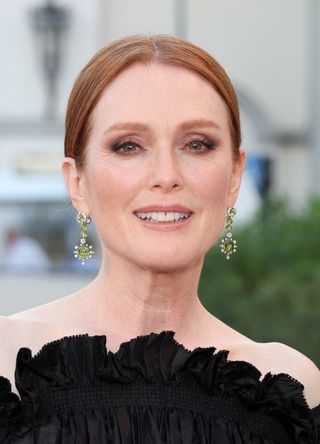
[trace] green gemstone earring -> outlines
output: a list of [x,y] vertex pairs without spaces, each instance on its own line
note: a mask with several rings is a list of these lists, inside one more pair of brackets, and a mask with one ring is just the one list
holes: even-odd
[[220,247],[222,253],[226,255],[226,259],[230,259],[231,255],[236,252],[237,248],[237,241],[232,238],[232,233],[233,217],[234,217],[236,213],[236,209],[233,207],[227,210],[226,226],[225,229],[226,233],[225,237],[221,240]]
[[77,221],[80,225],[80,245],[75,247],[74,253],[74,257],[80,259],[78,260],[82,261],[82,265],[84,265],[86,260],[87,260],[93,256],[94,252],[92,246],[86,243],[87,233],[87,226],[91,223],[91,219],[90,216],[86,216],[86,214],[82,212],[79,212],[77,216]]

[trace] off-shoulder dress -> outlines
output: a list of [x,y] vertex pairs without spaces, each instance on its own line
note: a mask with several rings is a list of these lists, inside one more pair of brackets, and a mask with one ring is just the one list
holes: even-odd
[[19,444],[183,444],[320,444],[320,406],[310,409],[304,397],[302,384],[288,374],[267,374],[263,377],[257,368],[248,362],[228,360],[228,350],[217,351],[215,347],[187,349],[175,340],[173,331],[164,331],[136,337],[121,344],[117,352],[108,351],[106,345],[107,339],[105,335],[91,336],[87,334],[67,336],[45,344],[34,357],[28,347],[20,348],[17,355],[15,375],[15,382],[19,396],[13,392],[8,378],[0,377],[0,443]]

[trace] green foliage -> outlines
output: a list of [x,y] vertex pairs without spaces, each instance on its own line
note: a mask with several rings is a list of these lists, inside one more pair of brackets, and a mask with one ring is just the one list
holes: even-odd
[[199,292],[203,305],[218,318],[242,333],[259,342],[280,342],[290,345],[305,354],[319,366],[320,362],[320,199],[313,196],[303,214],[292,214],[283,199],[266,203],[253,222],[243,228],[234,231],[233,237],[237,240],[238,251],[227,261],[221,253],[217,245],[208,252],[201,277]]

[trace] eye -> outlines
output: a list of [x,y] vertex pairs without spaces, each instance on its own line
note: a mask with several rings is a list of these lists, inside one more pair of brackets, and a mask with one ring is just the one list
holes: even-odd
[[215,148],[215,144],[211,141],[206,139],[199,139],[201,140],[196,139],[198,140],[193,140],[189,142],[187,144],[192,151],[202,151],[211,150]]
[[111,145],[111,150],[115,152],[126,153],[130,153],[135,152],[138,145],[134,142],[130,140],[128,140],[126,141],[118,142]]

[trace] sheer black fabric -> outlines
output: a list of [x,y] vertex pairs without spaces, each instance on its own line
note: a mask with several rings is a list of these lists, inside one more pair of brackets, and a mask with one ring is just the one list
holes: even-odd
[[261,374],[256,367],[246,361],[228,361],[228,351],[218,351],[213,347],[203,348],[199,347],[191,351],[176,342],[172,331],[164,331],[134,338],[121,344],[116,354],[106,349],[106,336],[81,335],[65,337],[46,344],[34,357],[29,348],[21,348],[17,355],[15,381],[20,397],[11,392],[10,381],[0,376],[0,443],[83,444],[208,444],[285,444],[289,443],[320,444],[320,406],[311,410],[305,401],[302,384],[287,374],[267,374],[260,380]]

